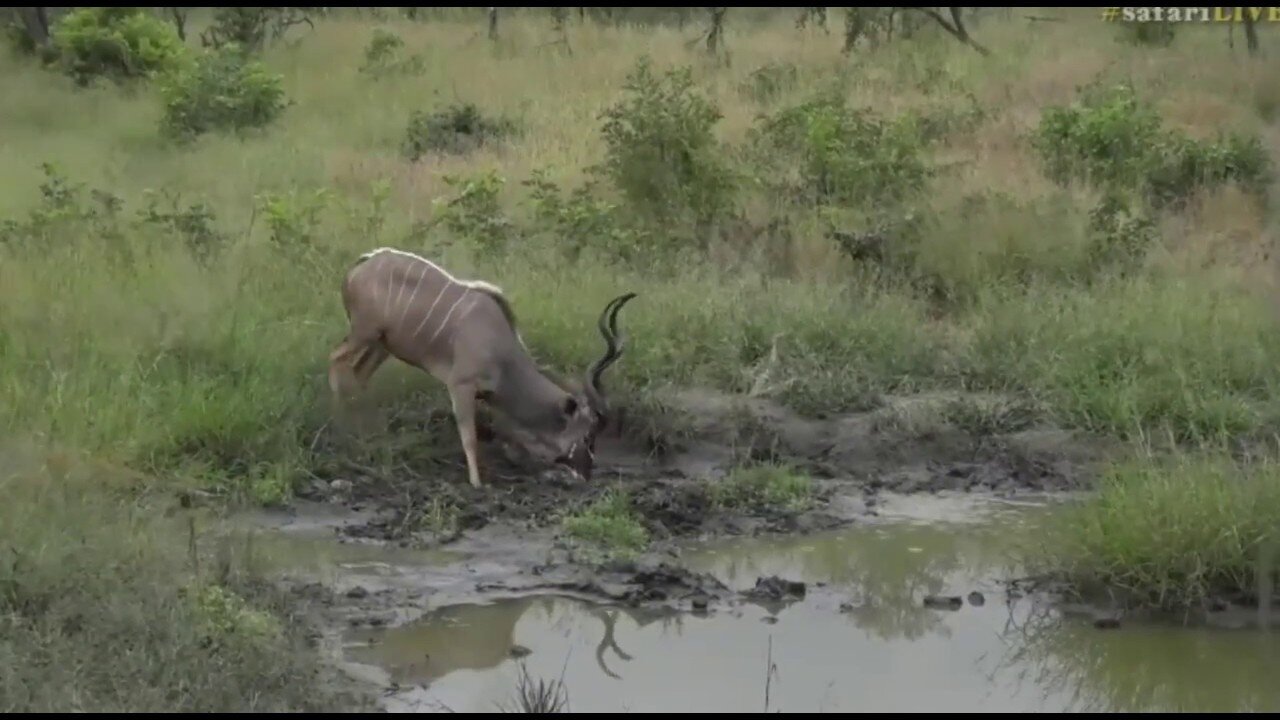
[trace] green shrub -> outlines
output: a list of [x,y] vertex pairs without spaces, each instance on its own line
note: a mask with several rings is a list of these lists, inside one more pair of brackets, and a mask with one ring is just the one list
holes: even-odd
[[360,69],[361,72],[376,78],[395,74],[412,75],[420,74],[424,69],[424,63],[421,55],[402,56],[405,45],[403,40],[394,33],[380,28],[375,30],[371,39],[365,50],[365,60]]
[[691,70],[687,67],[656,74],[647,56],[628,74],[624,87],[627,96],[606,110],[603,131],[607,158],[595,169],[609,178],[633,211],[646,220],[661,224],[669,234],[681,227],[700,227],[722,216],[733,204],[734,177],[713,130],[722,115],[713,103],[694,90]]
[[161,130],[171,137],[189,139],[208,132],[219,131],[241,132],[266,126],[278,118],[288,105],[283,89],[281,76],[271,72],[261,63],[247,58],[238,47],[231,45],[203,54],[191,67],[176,75],[162,87],[164,107]]
[[929,174],[921,156],[922,141],[913,121],[902,119],[890,121],[875,117],[868,111],[848,107],[843,98],[833,94],[826,94],[806,102],[786,108],[767,118],[751,133],[752,152],[758,163],[758,177],[766,187],[803,203],[871,206],[886,203],[895,204],[907,199],[922,188]]
[[1108,190],[1120,192],[1137,191],[1152,204],[1160,206],[1181,202],[1198,188],[1235,181],[1252,190],[1260,190],[1271,176],[1271,161],[1258,138],[1226,133],[1211,141],[1200,141],[1164,128],[1157,112],[1126,83],[1107,87],[1095,85],[1085,88],[1079,101],[1071,106],[1046,108],[1032,141],[1048,176],[1059,184],[1079,179]]
[[147,78],[176,68],[187,51],[172,25],[141,8],[105,7],[88,7],[72,11],[63,16],[52,29],[52,39],[63,67],[79,84],[86,85],[99,76],[119,81],[136,78]]
[[626,225],[616,205],[598,196],[594,181],[589,181],[576,188],[566,196],[558,185],[547,178],[543,170],[535,170],[531,178],[523,183],[529,188],[529,202],[533,211],[535,226],[552,236],[558,249],[573,260],[587,250],[596,250],[600,259],[620,259],[625,262],[635,259],[644,238],[640,231]]
[[511,136],[516,132],[516,124],[507,118],[488,118],[473,103],[462,103],[429,113],[418,109],[411,115],[402,149],[403,155],[411,161],[416,161],[429,151],[460,154],[472,151],[488,143]]
[[434,221],[443,224],[455,237],[469,241],[480,256],[492,257],[503,253],[516,233],[514,225],[501,210],[499,197],[506,180],[492,170],[472,176],[446,175],[444,182],[457,193],[451,198],[436,200],[437,212]]

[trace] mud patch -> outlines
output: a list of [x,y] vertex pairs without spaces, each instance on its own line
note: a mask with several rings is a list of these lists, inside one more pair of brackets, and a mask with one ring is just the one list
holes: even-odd
[[[650,436],[656,423],[627,422],[645,432],[600,438],[595,481],[586,484],[559,469],[533,466],[522,453],[488,433],[481,452],[485,486],[470,487],[452,423],[438,415],[420,426],[438,445],[431,459],[393,458],[376,468],[337,462],[331,476],[318,480],[302,495],[372,513],[370,521],[342,529],[349,536],[423,545],[446,544],[494,523],[530,528],[555,528],[569,515],[590,505],[610,489],[623,489],[652,539],[809,532],[835,527],[875,512],[881,493],[909,494],[954,491],[1007,496],[1080,489],[1088,485],[1104,452],[1101,442],[1034,422],[1028,412],[1010,412],[1011,401],[957,394],[884,399],[874,410],[820,418],[804,418],[768,400],[697,391],[665,396],[660,404],[680,428],[655,444]],[[710,490],[738,467],[761,462],[785,465],[816,480],[810,503],[804,509],[773,507],[729,508],[715,504]]]

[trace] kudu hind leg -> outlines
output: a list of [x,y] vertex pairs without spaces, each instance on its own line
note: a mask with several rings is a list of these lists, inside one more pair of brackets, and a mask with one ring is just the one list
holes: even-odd
[[[352,429],[351,404],[365,405],[365,391],[372,375],[388,357],[389,353],[378,341],[359,343],[347,338],[330,354],[329,382],[332,398],[332,408],[335,419],[347,430]],[[357,408],[356,429],[360,435],[367,425],[367,408]]]

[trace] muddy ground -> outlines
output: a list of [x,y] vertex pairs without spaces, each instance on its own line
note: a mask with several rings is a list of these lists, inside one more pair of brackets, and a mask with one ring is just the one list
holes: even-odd
[[[449,550],[464,560],[435,567],[394,568],[372,573],[348,572],[329,582],[295,577],[294,588],[331,626],[392,625],[412,620],[430,607],[539,591],[616,602],[700,611],[735,602],[784,603],[805,594],[782,578],[763,578],[756,590],[734,594],[713,577],[688,572],[678,563],[681,540],[758,533],[807,533],[873,518],[882,494],[906,495],[947,491],[1015,496],[1087,488],[1105,454],[1102,443],[1043,424],[1025,403],[974,394],[885,398],[874,410],[816,419],[801,417],[770,401],[697,392],[664,398],[662,417],[623,421],[621,431],[599,441],[595,479],[585,484],[556,469],[527,464],[496,438],[482,444],[481,459],[486,485],[478,490],[469,486],[452,423],[443,414],[427,427],[452,454],[422,466],[387,457],[376,465],[338,458],[330,475],[316,478],[299,504],[268,521],[275,526],[331,531],[338,542]],[[608,560],[564,536],[561,519],[586,507],[611,487],[626,487],[652,541],[646,551],[628,561]],[[814,501],[803,512],[764,507],[750,511],[728,510],[713,504],[709,488],[737,466],[761,461],[788,463],[815,479]]]
[[[558,469],[527,461],[512,445],[490,436],[480,445],[484,488],[470,487],[452,421],[441,414],[421,432],[444,445],[444,458],[415,468],[410,461],[371,467],[342,457],[342,450],[334,447],[335,466],[304,489],[300,496],[370,514],[371,519],[342,528],[343,535],[419,546],[444,545],[497,522],[529,529],[555,526],[566,515],[588,505],[610,488],[626,488],[651,537],[659,541],[700,536],[771,532],[804,532],[835,526],[874,512],[879,493],[985,492],[1005,496],[1081,489],[1088,485],[1103,454],[1103,443],[1037,422],[1034,411],[1022,403],[992,396],[951,394],[886,399],[874,410],[816,419],[802,417],[768,400],[733,397],[699,391],[664,398],[662,417],[621,423],[621,429],[598,441],[595,478],[585,483]],[[713,506],[708,488],[736,467],[759,463],[786,463],[816,480],[815,503],[801,514],[763,507],[752,513],[727,512]]]

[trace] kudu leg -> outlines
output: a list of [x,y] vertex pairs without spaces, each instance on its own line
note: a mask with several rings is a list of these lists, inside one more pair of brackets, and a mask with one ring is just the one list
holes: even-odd
[[476,387],[468,382],[461,384],[452,384],[448,386],[457,427],[466,458],[469,481],[473,487],[480,488],[481,484],[477,458],[476,407]]
[[[347,338],[330,355],[329,384],[331,388],[333,413],[345,426],[348,422],[348,406],[355,399],[364,397],[369,382],[373,374],[389,357],[389,352],[380,342],[356,343]],[[367,424],[361,421],[360,426]]]

